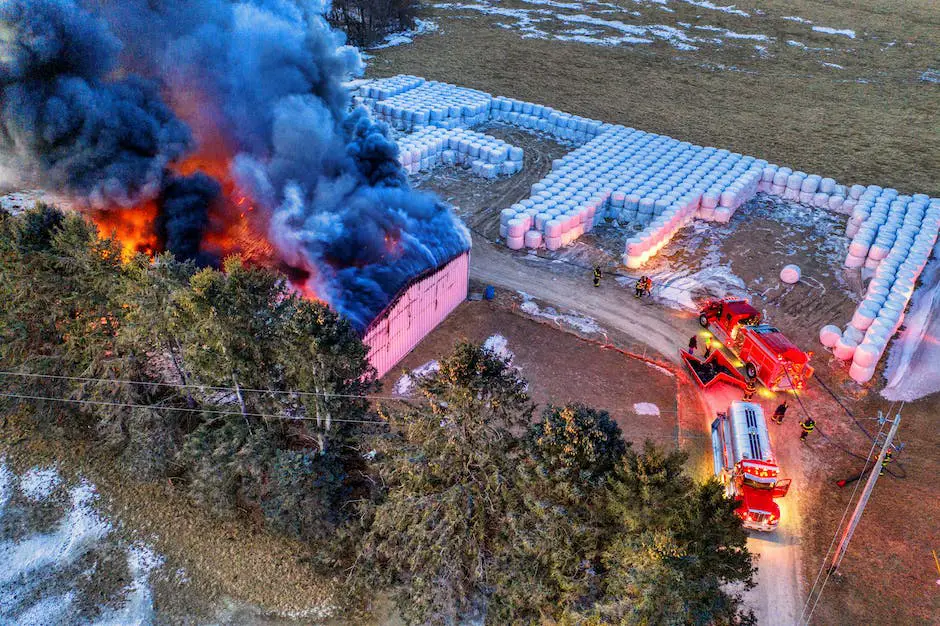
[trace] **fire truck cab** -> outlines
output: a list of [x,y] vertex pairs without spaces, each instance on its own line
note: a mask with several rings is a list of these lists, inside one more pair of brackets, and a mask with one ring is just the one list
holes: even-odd
[[719,340],[743,361],[746,376],[757,379],[766,387],[774,391],[803,389],[814,370],[809,364],[812,353],[802,351],[775,327],[762,323],[761,313],[743,299],[726,298],[707,302],[700,314],[699,321],[702,326],[709,329]]
[[738,501],[739,505],[735,512],[742,520],[744,527],[760,531],[771,531],[776,529],[780,518],[780,508],[774,500],[785,496],[792,480],[778,478],[779,470],[770,445],[770,439],[762,409],[759,404],[733,401],[727,413],[719,413],[711,425],[714,467],[715,473],[725,486],[727,495]]

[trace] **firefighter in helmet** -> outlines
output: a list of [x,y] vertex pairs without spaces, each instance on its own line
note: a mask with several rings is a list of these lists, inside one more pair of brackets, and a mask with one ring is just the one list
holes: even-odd
[[756,392],[758,387],[757,380],[755,377],[748,377],[746,381],[743,399],[746,403],[747,402],[751,401]]
[[807,416],[804,420],[801,421],[799,425],[801,429],[800,440],[801,442],[805,442],[808,436],[815,428],[815,421],[811,417]]
[[888,465],[890,463],[893,461],[893,450],[888,450],[885,455],[884,459],[882,460],[881,467],[879,474],[880,476],[884,475]]
[[786,412],[788,408],[788,403],[785,399],[775,410],[772,417],[773,421],[778,424],[782,424],[784,420]]
[[593,267],[593,283],[594,287],[599,287],[602,275],[601,268],[598,264]]

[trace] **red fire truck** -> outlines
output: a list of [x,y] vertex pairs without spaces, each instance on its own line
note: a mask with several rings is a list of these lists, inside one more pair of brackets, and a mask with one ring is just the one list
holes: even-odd
[[791,480],[778,478],[779,470],[771,449],[769,435],[761,406],[754,403],[733,401],[727,413],[719,413],[711,426],[715,474],[725,486],[727,495],[737,500],[739,505],[735,512],[742,520],[744,527],[761,531],[771,531],[777,528],[780,517],[780,508],[774,500],[787,494]]
[[775,327],[762,323],[761,313],[744,299],[727,298],[707,302],[699,316],[700,324],[711,331],[723,344],[743,361],[746,376],[758,379],[765,387],[774,391],[797,389],[803,389],[814,371],[809,364],[812,353],[802,351]]

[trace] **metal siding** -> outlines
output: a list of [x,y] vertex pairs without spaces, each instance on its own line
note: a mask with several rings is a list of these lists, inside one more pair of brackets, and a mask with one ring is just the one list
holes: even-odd
[[370,348],[369,359],[380,377],[386,374],[467,297],[469,274],[469,253],[463,253],[436,272],[409,286],[395,305],[376,326],[369,329],[363,340]]

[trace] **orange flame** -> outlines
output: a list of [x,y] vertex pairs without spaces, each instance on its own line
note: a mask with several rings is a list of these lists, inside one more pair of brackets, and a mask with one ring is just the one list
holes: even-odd
[[[196,132],[199,149],[188,157],[170,166],[176,173],[185,176],[201,172],[215,179],[221,186],[220,198],[208,208],[209,224],[200,243],[201,251],[221,259],[238,253],[247,263],[279,268],[287,275],[295,289],[306,298],[318,300],[314,279],[307,270],[289,267],[278,261],[275,248],[267,237],[268,222],[265,212],[256,210],[254,199],[245,191],[238,187],[231,174],[231,164],[236,151],[235,145],[216,124],[218,108],[213,100],[204,96],[196,85],[170,93],[171,103],[178,116],[187,121]],[[96,212],[92,217],[104,237],[113,233],[121,243],[124,258],[129,260],[137,251],[152,255],[160,250],[161,243],[154,230],[154,221],[159,213],[157,201],[149,201],[137,207]],[[390,253],[398,247],[397,237],[387,245]]]
[[152,255],[158,251],[159,245],[158,238],[154,230],[154,221],[159,213],[155,202],[151,201],[137,207],[106,210],[94,212],[91,216],[99,231],[99,235],[103,238],[113,237],[120,242],[122,250],[122,258],[127,262],[137,253]]

